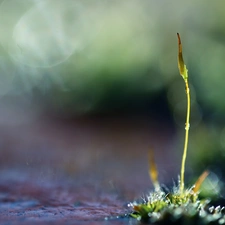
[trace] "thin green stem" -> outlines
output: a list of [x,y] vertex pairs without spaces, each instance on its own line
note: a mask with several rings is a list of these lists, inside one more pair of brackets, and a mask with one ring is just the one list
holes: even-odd
[[189,124],[190,116],[190,91],[187,78],[185,81],[186,90],[187,102],[187,111],[185,127],[185,136],[184,149],[182,159],[181,169],[180,180],[180,193],[182,194],[184,190],[184,181],[185,165],[187,152],[188,142],[189,133],[190,123]]

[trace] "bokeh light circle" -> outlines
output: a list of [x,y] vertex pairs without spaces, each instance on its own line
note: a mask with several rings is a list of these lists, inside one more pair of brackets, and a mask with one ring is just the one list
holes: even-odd
[[40,0],[36,1],[26,0],[5,0],[0,6],[0,26],[1,31],[0,42],[4,48],[15,61],[33,67],[52,67],[65,61],[76,51],[83,48],[92,35],[87,35],[87,22],[91,19],[87,14],[87,10],[83,4],[78,1],[68,0],[64,1],[58,0]]

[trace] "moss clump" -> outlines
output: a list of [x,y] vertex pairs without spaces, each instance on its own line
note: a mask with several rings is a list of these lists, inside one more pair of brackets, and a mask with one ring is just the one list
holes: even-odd
[[[221,208],[220,206],[216,207],[208,207],[208,201],[203,202],[198,200],[195,202],[188,201],[179,205],[174,204],[168,201],[168,204],[159,211],[157,212],[155,211],[149,212],[150,208],[146,204],[142,204],[134,205],[133,206],[136,211],[131,215],[139,220],[144,223],[157,224],[168,224],[166,225],[173,224],[197,225],[218,224],[225,224],[225,213],[224,207]],[[157,202],[151,204],[161,205],[161,203]],[[162,200],[163,204],[167,201],[166,199]]]
[[128,205],[133,208],[133,213],[131,213],[131,216],[145,223],[156,224],[197,224],[195,225],[204,224],[225,224],[225,208],[219,206],[215,208],[215,207],[209,205],[209,200],[205,199],[199,199],[198,194],[194,190],[194,185],[191,189],[187,189],[181,194],[179,191],[179,187],[174,188],[173,191],[168,193],[162,190],[152,192],[143,199],[142,202],[133,202]]

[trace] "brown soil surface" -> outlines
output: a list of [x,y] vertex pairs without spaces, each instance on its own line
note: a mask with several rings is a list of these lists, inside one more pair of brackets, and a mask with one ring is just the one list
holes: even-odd
[[160,180],[165,182],[170,181],[176,176],[177,164],[168,158],[174,159],[173,147],[174,133],[169,127],[145,117],[116,117],[103,117],[81,118],[70,120],[50,120],[46,118],[41,118],[24,123],[1,124],[0,133],[1,154],[0,161],[0,218],[1,224],[118,224],[137,224],[135,220],[120,216],[130,212],[127,203],[144,195],[152,186],[148,176],[148,164],[147,155],[150,147],[155,149],[155,156],[160,174]]

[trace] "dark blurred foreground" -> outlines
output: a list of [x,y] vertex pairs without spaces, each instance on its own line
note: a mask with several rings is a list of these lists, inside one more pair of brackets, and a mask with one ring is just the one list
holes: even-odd
[[[28,121],[2,125],[0,132],[1,139],[0,178],[0,218],[3,224],[30,224],[62,224],[113,224],[136,224],[135,220],[115,218],[130,211],[126,204],[137,199],[151,189],[152,185],[148,176],[148,161],[147,157],[149,148],[154,148],[156,158],[160,173],[160,179],[165,183],[177,176],[177,168],[180,163],[174,161],[173,143],[174,131],[168,124],[161,121],[155,121],[147,116],[121,115],[83,117],[71,119],[55,119],[44,116]],[[19,118],[23,115],[16,111],[14,116]],[[105,222],[105,217],[114,218]]]

